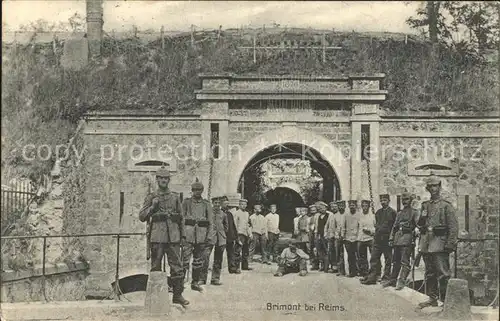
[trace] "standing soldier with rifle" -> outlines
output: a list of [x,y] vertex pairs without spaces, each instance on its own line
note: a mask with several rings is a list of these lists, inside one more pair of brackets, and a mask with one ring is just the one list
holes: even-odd
[[414,240],[413,233],[416,227],[419,212],[411,207],[412,199],[411,195],[406,192],[402,194],[402,201],[403,209],[397,214],[395,222],[390,235],[389,242],[390,246],[394,248],[393,257],[393,265],[391,279],[382,285],[385,287],[390,286],[396,286],[396,290],[400,290],[404,288],[406,284],[406,280],[411,270],[410,260],[414,247]]
[[139,214],[139,218],[141,222],[148,222],[147,242],[148,246],[147,259],[151,258],[151,271],[161,271],[161,263],[164,256],[166,254],[171,273],[170,283],[173,289],[173,302],[184,306],[190,303],[182,295],[183,290],[184,276],[181,259],[182,245],[185,237],[181,201],[178,193],[170,191],[168,187],[170,180],[170,173],[163,165],[156,173],[156,179],[158,186],[158,190],[148,195],[145,199],[144,204]]
[[419,304],[419,308],[438,305],[438,298],[446,294],[446,289],[448,281],[451,275],[449,258],[449,254],[455,251],[458,239],[458,223],[454,208],[451,203],[443,199],[440,194],[441,190],[441,180],[432,174],[427,181],[426,188],[430,194],[431,199],[422,203],[422,207],[420,216],[417,222],[417,226],[420,231],[420,238],[419,245],[425,264],[425,278],[427,285],[429,299]]
[[192,276],[191,289],[196,291],[203,292],[200,282],[202,277],[203,265],[207,245],[210,243],[210,238],[213,232],[213,214],[212,207],[209,201],[202,198],[202,193],[204,188],[203,184],[196,179],[196,182],[192,184],[192,198],[187,198],[182,204],[184,217],[186,244],[183,249],[183,261],[184,275],[188,272],[191,256],[193,257],[192,268]]

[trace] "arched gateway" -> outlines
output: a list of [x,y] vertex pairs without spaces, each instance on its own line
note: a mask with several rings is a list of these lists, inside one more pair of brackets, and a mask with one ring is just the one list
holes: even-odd
[[350,168],[349,159],[346,159],[340,149],[325,138],[310,131],[301,129],[294,126],[288,126],[259,135],[244,145],[237,154],[232,156],[230,163],[229,170],[230,175],[228,185],[228,191],[236,192],[240,183],[241,176],[247,166],[254,156],[264,149],[273,146],[283,146],[289,143],[295,143],[303,146],[303,156],[305,160],[308,156],[307,153],[313,150],[317,151],[328,163],[334,171],[338,179],[340,190],[340,196],[343,190],[347,197],[350,189],[349,168]]

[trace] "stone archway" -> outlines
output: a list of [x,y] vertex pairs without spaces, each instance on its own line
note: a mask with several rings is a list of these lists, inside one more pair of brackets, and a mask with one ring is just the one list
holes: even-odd
[[252,139],[241,148],[239,154],[233,156],[230,161],[229,168],[228,192],[237,192],[240,179],[246,167],[253,157],[262,150],[271,146],[289,143],[295,143],[310,147],[318,151],[334,170],[339,182],[341,198],[349,197],[350,187],[350,164],[349,160],[344,158],[341,150],[334,145],[324,137],[307,130],[301,129],[294,126],[286,126],[276,130],[267,132]]

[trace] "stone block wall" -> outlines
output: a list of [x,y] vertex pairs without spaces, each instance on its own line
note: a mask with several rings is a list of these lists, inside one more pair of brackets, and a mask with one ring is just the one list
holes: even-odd
[[[442,176],[443,196],[455,206],[459,223],[460,238],[473,239],[498,238],[498,220],[500,205],[500,180],[498,164],[500,157],[498,132],[500,128],[498,123],[478,121],[472,122],[393,122],[381,123],[380,130],[381,179],[379,183],[380,190],[395,196],[400,194],[405,189],[417,195],[419,202],[430,199],[425,187],[426,176],[414,176],[410,173],[411,159],[424,157],[424,147],[428,147],[429,153],[435,153],[439,156],[451,157],[452,155],[458,158],[458,173],[453,176]],[[498,242],[494,241],[467,242],[459,243],[457,268],[458,276],[469,280],[471,288],[484,295],[498,277]],[[469,195],[468,231],[466,230],[465,195]],[[489,283],[481,281],[488,274]]]
[[[137,161],[147,160],[150,155],[154,158],[158,149],[167,147],[172,153],[164,154],[175,161],[175,170],[172,174],[170,186],[173,191],[182,192],[184,197],[190,197],[190,187],[196,177],[204,180],[205,173],[200,171],[208,160],[204,160],[202,150],[201,125],[200,121],[158,120],[96,120],[88,121],[84,138],[86,149],[86,155],[84,169],[87,176],[84,221],[85,233],[145,232],[145,224],[139,221],[138,214],[146,195],[156,188],[153,172],[130,171],[130,165]],[[116,238],[108,237],[86,237],[84,255],[89,264],[90,272],[87,282],[87,294],[95,295],[108,291],[113,280],[116,261]],[[134,270],[138,273],[146,273],[149,269],[146,259],[145,236],[132,236],[120,242],[120,273],[122,277],[130,271]],[[124,211],[121,223],[119,217],[120,192],[124,192]],[[142,147],[143,158],[140,157]]]

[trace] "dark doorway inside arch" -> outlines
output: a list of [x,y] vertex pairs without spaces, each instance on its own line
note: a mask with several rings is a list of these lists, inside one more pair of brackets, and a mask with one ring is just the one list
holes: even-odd
[[[331,166],[318,151],[302,144],[296,143],[284,143],[271,146],[262,150],[258,153],[249,161],[240,177],[238,191],[242,196],[248,200],[249,210],[252,211],[256,201],[263,202],[267,214],[270,203],[276,203],[280,217],[280,229],[284,232],[293,232],[293,219],[295,216],[295,207],[306,206],[320,200],[327,202],[340,199],[342,194],[337,176],[334,170]],[[272,188],[266,188],[263,182],[263,177],[266,173],[262,166],[267,162],[274,159],[291,160],[300,160],[308,162],[312,173],[320,178],[320,188],[305,188],[299,192],[290,188],[276,186]],[[303,182],[299,181],[294,183],[300,184]]]
[[292,189],[284,187],[277,187],[277,188],[270,190],[265,193],[265,197],[269,204],[274,204],[273,203],[277,205],[277,211],[280,216],[280,230],[286,232],[293,232],[293,218],[296,214],[295,209],[297,207],[305,206],[305,203],[301,195]]

